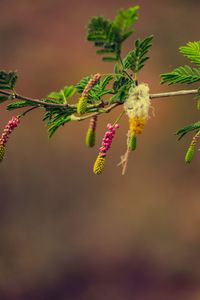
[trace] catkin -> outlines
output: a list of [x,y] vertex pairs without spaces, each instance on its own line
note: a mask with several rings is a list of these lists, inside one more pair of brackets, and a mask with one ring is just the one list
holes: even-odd
[[131,151],[135,151],[136,149],[137,143],[137,139],[135,134],[129,132],[128,141],[128,146]]
[[94,147],[95,143],[95,132],[91,129],[93,128],[88,128],[86,135],[86,137],[85,141],[87,146],[90,147]]
[[190,145],[186,153],[185,158],[185,162],[187,163],[191,163],[193,159],[195,150],[195,145]]
[[0,163],[3,159],[5,154],[5,147],[2,145],[0,145]]
[[79,113],[81,115],[85,113],[87,108],[87,98],[83,97],[80,97],[79,101],[78,102],[77,109],[77,113]]
[[93,172],[97,175],[101,174],[103,172],[105,164],[105,157],[103,156],[98,155],[94,164],[93,168]]

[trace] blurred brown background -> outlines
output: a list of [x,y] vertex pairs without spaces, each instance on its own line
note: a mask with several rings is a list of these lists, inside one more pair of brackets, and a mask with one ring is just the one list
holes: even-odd
[[[153,100],[156,116],[150,119],[143,135],[139,138],[138,149],[130,158],[127,175],[122,177],[120,168],[116,167],[121,154],[125,152],[127,121],[124,117],[109,155],[104,174],[100,176],[93,176],[92,168],[98,149],[87,149],[84,144],[84,136],[89,122],[68,124],[57,132],[53,140],[48,140],[47,131],[42,121],[42,111],[34,111],[30,116],[25,118],[9,142],[7,152],[7,159],[1,164],[0,172],[0,300],[66,300],[129,300],[164,299],[200,300],[200,194],[199,183],[200,155],[196,155],[193,165],[189,166],[184,164],[184,155],[190,140],[189,136],[177,144],[174,132],[181,127],[199,118],[194,101],[190,96]],[[85,28],[89,18],[94,15],[101,15],[112,18],[120,8],[127,8],[134,4],[140,4],[140,18],[137,23],[134,38],[142,38],[153,33],[155,37],[151,57],[140,76],[140,81],[149,83],[152,93],[177,89],[159,85],[159,75],[187,62],[178,52],[178,47],[194,40],[199,40],[199,20],[200,2],[193,0],[173,0],[155,1],[139,0],[134,2],[127,0],[103,0],[99,1],[85,0],[68,1],[62,0],[0,0],[0,68],[8,70],[17,70],[20,77],[18,83],[18,91],[24,95],[37,98],[47,95],[50,91],[58,90],[67,84],[74,84],[87,74],[112,72],[112,64],[102,62],[100,57],[96,56],[94,47],[85,40]],[[107,122],[114,120],[120,109],[106,116],[102,116],[98,126],[97,148],[100,143]],[[5,111],[5,107],[0,106],[0,123],[2,128],[12,114]],[[126,44],[125,48],[130,50],[134,42],[132,37]]]

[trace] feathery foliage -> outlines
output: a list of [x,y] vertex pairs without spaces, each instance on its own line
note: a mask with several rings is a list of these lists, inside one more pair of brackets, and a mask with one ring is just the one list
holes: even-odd
[[[113,79],[113,75],[108,75],[104,77],[104,79],[99,80],[99,82],[89,91],[88,98],[88,103],[93,103],[100,100],[104,95],[108,95],[113,93],[113,90],[109,88],[109,90],[107,87],[109,84]],[[88,77],[84,77],[81,81],[76,84],[76,88],[78,92],[79,93],[81,94],[87,85],[89,81],[91,78],[91,76],[86,76]]]
[[73,86],[66,86],[58,92],[51,92],[47,97],[46,101],[49,102],[61,103],[65,104],[67,103],[69,98],[73,96],[76,92],[76,88]]
[[114,61],[119,60],[121,52],[121,47],[123,42],[134,32],[129,29],[134,25],[138,18],[137,14],[139,7],[135,6],[130,8],[127,10],[121,10],[113,21],[108,20],[102,17],[95,17],[91,19],[88,25],[87,40],[93,42],[95,46],[101,48],[95,52],[103,56],[102,60],[110,62]]
[[[161,84],[166,83],[169,85],[176,84],[191,84],[200,81],[200,42],[190,42],[185,46],[179,48],[180,53],[187,57],[191,63],[197,66],[195,67],[191,67],[187,65],[179,67],[169,73],[161,74]],[[177,131],[178,140],[182,139],[185,135],[191,132],[195,132],[195,135],[193,137],[193,141],[189,147],[187,152],[185,156],[185,160],[187,163],[191,163],[194,153],[195,146],[197,138],[196,135],[200,128],[200,121],[191,124],[186,126]],[[200,109],[200,89],[198,89],[196,94],[197,104],[197,109]]]
[[161,84],[167,83],[168,85],[177,84],[190,84],[195,82],[200,81],[200,69],[196,68],[192,68],[186,65],[187,66],[182,66],[176,69],[170,73],[161,74]]
[[126,99],[128,95],[128,92],[131,86],[136,84],[135,83],[135,82],[124,76],[119,76],[115,81],[113,85],[114,94],[110,99],[110,104],[117,102],[123,103]]
[[130,30],[130,29],[135,23],[138,19],[138,14],[139,6],[135,6],[125,10],[120,10],[116,16],[113,22],[113,23],[116,27],[120,29],[121,33],[121,36],[123,37],[123,41],[133,33],[133,30]]
[[45,116],[43,120],[47,122],[48,130],[48,134],[49,138],[53,136],[53,135],[57,130],[60,126],[62,126],[72,120],[72,116],[75,111],[74,109],[69,109],[66,111],[61,111],[58,109],[53,109],[55,110],[51,110],[46,113]]
[[[169,73],[161,74],[161,84],[166,83],[170,85],[175,84],[191,84],[196,82],[200,80],[200,69],[198,68],[193,68],[189,66],[185,65],[187,66],[182,66],[177,68],[171,72]],[[180,53],[182,54],[190,60],[190,62],[194,63],[197,67],[200,66],[200,42],[190,42],[185,46],[183,46],[179,48]]]
[[24,108],[30,106],[36,106],[38,105],[33,102],[25,101],[16,101],[18,102],[14,102],[8,105],[7,105],[6,109],[9,111],[17,109]]
[[[114,73],[104,74],[96,74],[92,76],[86,76],[79,81],[76,85],[64,86],[61,90],[52,92],[40,100],[28,98],[21,96],[15,92],[15,88],[17,77],[15,72],[0,71],[0,104],[6,101],[10,102],[7,106],[8,111],[27,108],[22,114],[17,117],[19,119],[31,111],[36,108],[41,108],[45,111],[43,120],[47,125],[49,138],[53,136],[57,129],[71,121],[80,121],[91,118],[96,118],[99,114],[109,112],[120,104],[124,103],[131,92],[129,88],[135,88],[138,84],[138,74],[149,58],[148,53],[152,45],[153,36],[151,35],[141,40],[137,39],[134,43],[132,50],[123,58],[121,54],[123,42],[133,33],[133,27],[138,18],[139,6],[135,6],[128,9],[124,9],[119,11],[114,19],[110,20],[103,17],[93,17],[88,24],[87,35],[87,40],[93,43],[97,49],[96,53],[102,56],[103,61],[115,62]],[[171,72],[167,73],[161,74],[161,83],[174,84],[191,84],[200,81],[200,41],[196,42],[190,42],[186,45],[179,48],[180,53],[196,66],[192,67],[187,65],[178,67]],[[200,121],[182,128],[176,133],[179,140],[191,131],[195,133],[185,158],[186,162],[191,162],[194,153],[193,149],[200,135]],[[105,148],[100,148],[104,155],[98,156],[94,168],[94,174],[100,174],[104,168],[105,160]],[[86,144],[93,147],[95,143],[95,137],[94,128],[95,126],[89,128],[86,138]],[[133,98],[133,105],[140,99],[141,111],[144,107],[144,102],[160,95],[150,95],[148,90],[148,99],[145,100],[143,95],[138,92],[138,97]],[[136,135],[130,135],[128,142],[128,150],[136,150]],[[195,93],[199,110],[200,108],[200,88],[189,93]],[[109,134],[105,139],[105,146],[109,141]],[[123,114],[124,110],[120,115],[116,122],[118,122]],[[76,95],[76,102],[70,103],[74,99]],[[169,93],[162,96],[169,96],[173,94]],[[5,132],[9,130],[5,126]],[[4,155],[2,148],[1,155]]]
[[3,90],[11,90],[11,92],[14,88],[16,84],[17,78],[17,74],[14,72],[7,72],[3,70],[1,71],[0,72],[0,89]]
[[138,39],[135,43],[135,48],[131,51],[128,54],[125,58],[123,62],[123,64],[126,70],[129,69],[130,69],[135,73],[137,73],[143,68],[144,64],[149,58],[147,55],[147,54],[149,50],[152,45],[152,41],[153,37],[152,35],[142,40],[142,41]]
[[181,53],[191,61],[191,63],[195,64],[196,66],[200,66],[200,41],[196,42],[190,42],[185,46],[180,47],[179,49],[180,53]]
[[200,121],[197,122],[189,125],[188,125],[184,127],[177,131],[178,139],[179,140],[185,135],[190,132],[199,130],[200,128]]

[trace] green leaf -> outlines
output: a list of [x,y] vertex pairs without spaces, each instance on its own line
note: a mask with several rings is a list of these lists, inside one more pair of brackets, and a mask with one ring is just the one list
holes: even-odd
[[182,66],[178,68],[177,68],[173,71],[170,73],[161,74],[161,84],[167,83],[168,85],[177,84],[190,84],[196,82],[200,80],[200,69],[194,68],[192,68],[188,66]]
[[97,50],[96,53],[102,55],[111,54],[103,57],[103,61],[112,62],[118,60],[120,56],[122,43],[129,37],[132,33],[131,27],[134,25],[138,18],[138,11],[139,7],[135,6],[130,8],[126,10],[120,10],[119,12],[113,21],[108,20],[102,17],[95,17],[91,19],[88,25],[87,40],[93,42],[94,42],[95,47],[101,47],[101,49]]
[[[68,99],[74,95],[76,91],[76,88],[73,86],[66,86],[58,92],[52,92],[48,95],[46,101],[51,102],[58,103],[67,103]],[[52,100],[54,101],[51,101]]]
[[51,138],[55,132],[56,132],[59,127],[62,126],[67,123],[71,121],[71,113],[70,115],[68,114],[64,114],[66,115],[61,114],[60,116],[60,114],[58,115],[53,119],[55,120],[52,120],[51,124],[48,128],[48,134],[49,138]]
[[9,100],[9,96],[0,96],[0,103],[2,103],[8,100]]
[[121,49],[121,44],[123,39],[120,28],[119,28],[110,21],[102,17],[95,17],[90,20],[90,21],[88,25],[87,40],[93,42],[96,47],[101,47],[101,49],[97,50],[97,54],[111,54],[111,56],[107,57],[103,57],[104,62],[105,61],[116,61],[119,57],[119,56]]
[[178,130],[176,134],[179,136],[178,139],[179,140],[185,135],[190,132],[199,130],[200,128],[200,121],[197,122],[184,127],[179,130]]
[[66,110],[67,109],[54,108],[48,107],[50,108],[46,108],[46,112],[43,119],[47,124],[48,128],[48,133],[49,137],[53,137],[51,136],[56,132],[59,127],[70,121],[71,121],[72,118],[74,113],[76,112],[76,108],[69,108]]
[[55,100],[57,100],[56,103],[58,101],[60,101],[58,102],[63,101],[63,95],[59,92],[50,92],[52,93],[48,94],[47,98]]
[[100,82],[100,87],[104,90],[106,87],[110,82],[113,78],[113,76],[112,75],[109,75],[105,76],[105,78],[101,81]]
[[76,93],[76,88],[73,86],[65,86],[62,90],[64,94],[66,100],[71,97]]
[[191,63],[196,64],[194,65],[200,66],[200,41],[196,42],[190,42],[185,46],[183,46],[179,48],[180,53],[181,53],[191,61]]
[[33,102],[27,101],[19,101],[17,102],[12,103],[8,105],[7,105],[6,109],[9,111],[22,108],[25,107],[32,106],[36,106],[38,105]]
[[81,81],[76,84],[76,88],[79,94],[80,93],[81,94],[85,88],[91,78],[91,76],[87,76],[82,79],[81,80]]
[[114,83],[113,86],[114,91],[116,92],[120,91],[118,90],[125,85],[130,82],[130,79],[124,76],[121,76],[117,78]]
[[135,48],[131,51],[128,54],[123,61],[124,68],[127,70],[130,69],[135,73],[138,73],[143,67],[145,63],[149,58],[147,55],[147,54],[149,50],[152,45],[152,41],[153,37],[152,35],[148,37],[141,41],[140,40],[136,40],[135,44]]
[[116,57],[104,57],[101,59],[105,62],[114,62],[118,60],[118,58]]
[[17,80],[17,76],[15,72],[7,72],[3,70],[1,71],[0,72],[0,89],[5,90],[13,90],[15,86]]
[[114,73],[117,74],[117,75],[122,73],[120,68],[119,63],[116,63],[114,67]]
[[123,102],[127,99],[129,90],[132,85],[135,84],[133,81],[128,78],[122,77],[121,77],[115,81],[113,86],[114,92],[115,90],[115,95],[110,98],[109,103],[111,104],[117,102],[125,103]]
[[120,10],[116,17],[115,18],[113,24],[119,28],[124,38],[125,39],[130,36],[131,33],[132,35],[132,31],[129,31],[130,29],[135,23],[138,19],[138,14],[139,6],[135,6],[125,10]]
[[[100,100],[104,95],[109,94],[113,91],[109,89],[106,89],[107,86],[113,78],[113,76],[112,75],[108,75],[103,79],[99,80],[99,82],[89,91],[88,98],[88,103],[93,103]],[[91,76],[86,76],[88,77],[84,77],[80,82],[76,84],[76,88],[79,93],[81,94],[87,85],[89,81],[91,78]]]

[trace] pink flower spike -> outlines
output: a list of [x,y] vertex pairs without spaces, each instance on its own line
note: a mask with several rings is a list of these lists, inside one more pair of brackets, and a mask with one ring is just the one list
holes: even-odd
[[12,118],[7,124],[4,129],[0,139],[0,145],[6,146],[5,145],[7,142],[9,136],[12,132],[14,129],[15,128],[17,127],[19,123],[19,119],[16,117],[12,117]]
[[108,123],[107,126],[108,129],[112,128],[112,124],[110,123]]
[[106,152],[110,149],[112,142],[113,139],[116,132],[116,129],[119,128],[119,125],[117,124],[113,126],[113,125],[109,123],[108,122],[107,127],[108,130],[106,131],[102,140],[102,144],[99,150],[99,154],[100,156],[102,155],[106,155]]

